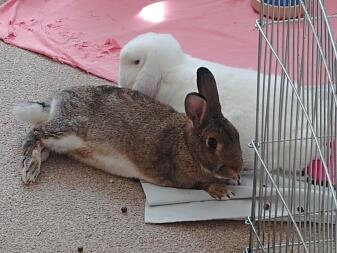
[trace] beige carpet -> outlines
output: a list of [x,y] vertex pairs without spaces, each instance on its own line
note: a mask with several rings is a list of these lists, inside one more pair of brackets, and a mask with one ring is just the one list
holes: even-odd
[[[241,252],[248,245],[249,227],[242,222],[229,222],[221,221],[155,225],[144,224],[144,195],[139,182],[115,177],[85,166],[64,157],[53,155],[43,166],[39,179],[34,185],[24,186],[20,180],[20,146],[28,129],[27,125],[17,123],[10,113],[11,107],[17,102],[29,100],[43,100],[60,89],[74,85],[101,84],[106,82],[65,65],[55,63],[43,57],[7,45],[0,42],[0,123],[1,127],[0,154],[0,252],[78,252],[78,247],[82,247],[84,252]],[[125,215],[120,211],[124,205],[128,210]]]

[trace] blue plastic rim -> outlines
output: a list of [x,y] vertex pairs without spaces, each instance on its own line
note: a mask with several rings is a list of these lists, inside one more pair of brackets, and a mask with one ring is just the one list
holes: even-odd
[[276,6],[293,6],[298,5],[300,4],[300,0],[264,0],[264,4],[265,3]]

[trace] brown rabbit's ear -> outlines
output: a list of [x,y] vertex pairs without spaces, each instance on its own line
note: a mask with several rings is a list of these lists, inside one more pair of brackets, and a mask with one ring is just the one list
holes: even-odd
[[185,101],[185,111],[188,117],[190,118],[194,125],[200,125],[205,119],[207,106],[207,102],[203,96],[199,94],[194,92],[195,93],[190,93],[186,96]]
[[221,104],[220,104],[218,92],[215,79],[213,75],[210,70],[204,67],[200,67],[197,71],[197,85],[199,93],[206,99],[207,103],[207,109],[209,114],[220,113],[221,113]]

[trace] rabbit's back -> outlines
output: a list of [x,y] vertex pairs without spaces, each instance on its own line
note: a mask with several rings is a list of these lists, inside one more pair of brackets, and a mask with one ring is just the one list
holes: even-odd
[[[156,129],[166,128],[166,121],[169,125],[171,121],[180,121],[185,115],[177,113],[174,109],[139,92],[131,90],[108,85],[102,86],[88,86],[74,87],[61,91],[55,98],[58,108],[58,113],[62,114],[62,118],[75,119],[79,118],[83,123],[85,127],[89,128],[93,131],[96,130],[101,132],[102,137],[107,138],[113,132],[123,133],[138,134],[145,137],[145,133],[141,134],[145,129],[155,135]],[[95,137],[99,137],[98,132]]]
[[54,99],[58,105],[55,117],[57,117],[60,125],[64,124],[74,126],[74,130],[78,136],[89,142],[98,149],[108,150],[112,147],[120,153],[127,153],[133,160],[149,158],[161,144],[160,142],[165,136],[168,130],[183,132],[183,126],[185,123],[185,115],[178,113],[172,108],[157,101],[137,91],[110,86],[85,86],[66,89],[57,95]]

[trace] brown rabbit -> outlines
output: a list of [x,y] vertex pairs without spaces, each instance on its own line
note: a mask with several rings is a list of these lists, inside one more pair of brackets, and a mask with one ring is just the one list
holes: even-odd
[[50,151],[68,155],[80,161],[115,175],[143,180],[157,185],[184,188],[204,189],[215,199],[229,198],[234,194],[225,187],[226,178],[237,180],[242,166],[242,156],[238,132],[232,124],[222,115],[215,79],[208,69],[202,67],[197,70],[197,84],[199,93],[191,93],[186,96],[185,103],[186,114],[179,113],[170,107],[136,91],[112,86],[87,86],[75,87],[63,90],[53,98],[50,104],[35,102],[19,105],[14,108],[14,114],[20,119],[34,124],[35,128],[30,131],[23,146],[22,175],[23,182],[27,184],[35,181],[40,172],[41,163],[47,159]]

